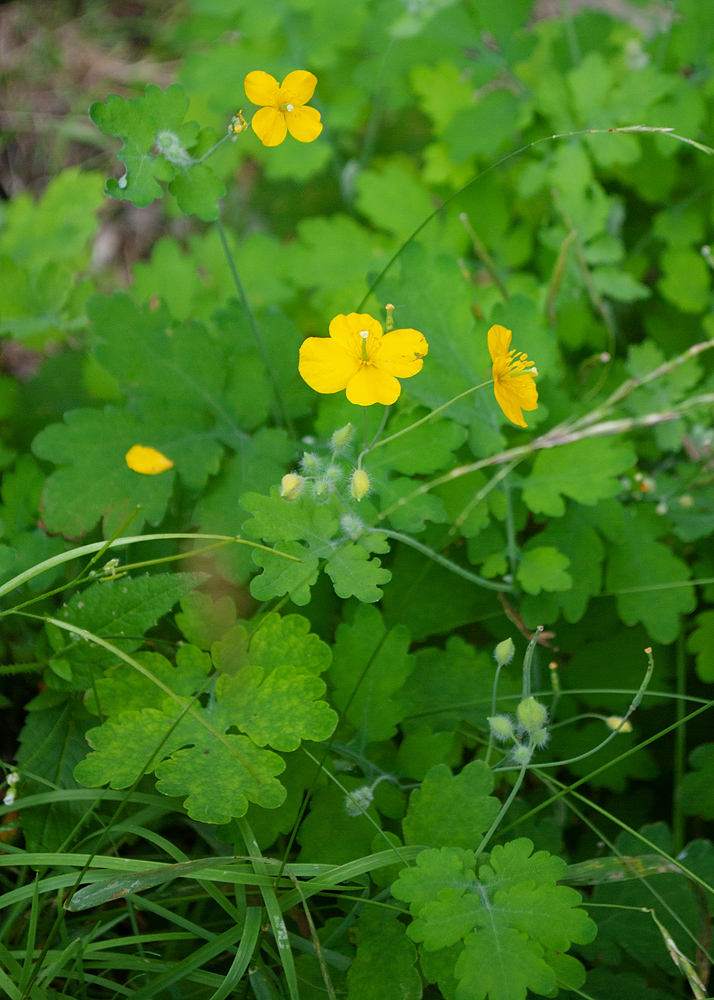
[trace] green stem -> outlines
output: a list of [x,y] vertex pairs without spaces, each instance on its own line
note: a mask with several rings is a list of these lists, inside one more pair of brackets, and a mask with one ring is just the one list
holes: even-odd
[[244,309],[262,360],[271,380],[275,394],[279,418],[278,423],[286,425],[290,433],[294,438],[294,432],[288,417],[278,379],[270,358],[268,350],[249,303],[239,275],[233,254],[228,243],[223,224],[219,216],[216,223],[221,243],[231,274],[234,285]]
[[481,239],[472,227],[467,214],[463,212],[458,216],[472,242],[473,248],[476,255],[484,266],[503,296],[504,300],[508,301],[510,297],[508,289],[499,272],[493,259],[489,253],[487,248]]
[[381,528],[369,530],[368,534],[381,533],[408,545],[444,567],[467,580],[487,589],[503,592],[513,592],[513,588],[507,584],[499,584],[481,577],[458,565],[434,550],[405,534],[380,527]]
[[205,153],[201,157],[195,161],[195,166],[203,163],[219,148],[227,141],[233,137],[231,133],[228,133],[219,140]]
[[500,810],[475,852],[475,858],[479,857],[486,847],[499,826],[515,798],[523,781],[528,766],[527,763],[522,766],[511,791],[507,799],[502,805]]
[[358,459],[358,467],[367,453],[375,450],[395,440],[425,423],[454,403],[473,393],[478,390],[494,383],[492,378],[490,380],[472,387],[459,394],[435,409],[425,416],[407,427],[400,430],[376,443],[372,442],[369,447],[365,447]]
[[677,642],[676,651],[676,692],[680,696],[677,700],[675,709],[678,726],[675,732],[674,772],[673,791],[673,853],[678,854],[685,845],[685,817],[680,796],[680,790],[686,767],[686,726],[684,721],[686,706],[686,653],[684,636],[680,635]]

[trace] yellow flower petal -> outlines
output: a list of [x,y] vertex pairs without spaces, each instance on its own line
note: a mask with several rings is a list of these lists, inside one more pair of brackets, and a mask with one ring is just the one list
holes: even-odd
[[279,145],[286,138],[287,130],[284,113],[272,107],[262,107],[252,118],[252,126],[254,131],[263,144],[270,147]]
[[497,401],[507,418],[515,424],[524,427],[528,426],[523,419],[522,410],[535,410],[537,406],[538,393],[531,374],[512,377],[494,381],[494,393]]
[[415,375],[423,368],[423,357],[428,353],[428,344],[421,332],[411,329],[392,330],[385,334],[380,343],[378,352],[373,363],[380,369],[400,378],[406,378]]
[[[370,359],[375,352],[383,335],[382,327],[380,323],[368,314],[351,313],[347,315],[340,314],[331,321],[329,328],[330,338],[340,345],[343,349],[358,358],[362,359],[362,345],[366,340],[367,355]],[[370,335],[366,339],[359,335],[365,331]]]
[[125,460],[128,467],[135,472],[146,475],[156,475],[174,467],[174,462],[154,448],[134,444],[125,455]]
[[348,400],[357,405],[367,406],[376,403],[387,405],[394,403],[401,393],[401,385],[395,377],[378,369],[372,365],[362,365],[354,376],[347,384],[346,391]]
[[491,358],[494,363],[507,355],[509,350],[513,332],[498,324],[491,327],[488,332],[488,345]]
[[298,70],[292,72],[286,76],[280,88],[281,103],[290,103],[301,106],[308,103],[312,97],[317,83],[317,77],[309,71]]
[[323,129],[320,113],[315,108],[295,106],[294,111],[286,113],[286,125],[291,135],[296,139],[302,142],[311,142],[319,136]]
[[244,85],[246,94],[251,103],[261,106],[277,106],[280,88],[276,79],[271,75],[263,71],[252,71],[245,78]]
[[318,392],[325,394],[337,392],[345,388],[359,370],[360,364],[358,357],[348,353],[335,339],[312,337],[305,340],[300,349],[299,371],[301,376],[309,386]]

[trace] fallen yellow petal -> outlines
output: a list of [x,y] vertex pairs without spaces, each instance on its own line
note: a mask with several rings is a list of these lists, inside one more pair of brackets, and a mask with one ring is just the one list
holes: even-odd
[[126,464],[131,470],[144,475],[156,475],[174,467],[174,462],[154,448],[140,445],[133,445],[125,455]]

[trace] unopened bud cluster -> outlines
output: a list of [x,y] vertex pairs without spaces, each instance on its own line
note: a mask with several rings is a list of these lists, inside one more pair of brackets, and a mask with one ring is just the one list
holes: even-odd
[[[372,486],[369,474],[358,465],[351,473],[337,460],[340,455],[348,450],[354,441],[355,428],[349,423],[334,431],[330,438],[331,457],[322,456],[312,451],[305,451],[298,464],[298,469],[290,472],[283,476],[280,487],[280,495],[283,500],[292,502],[306,496],[311,497],[318,503],[325,503],[335,494],[341,494],[344,501],[361,501],[370,493]],[[364,525],[359,518],[345,515],[342,526],[346,535],[354,540],[364,534]],[[314,443],[313,439],[305,438],[305,443]]]
[[516,709],[516,717],[504,714],[499,714],[488,718],[491,737],[500,743],[512,743],[510,755],[513,762],[521,767],[529,762],[535,750],[544,747],[550,736],[547,728],[548,714],[547,709],[532,696],[522,700]]

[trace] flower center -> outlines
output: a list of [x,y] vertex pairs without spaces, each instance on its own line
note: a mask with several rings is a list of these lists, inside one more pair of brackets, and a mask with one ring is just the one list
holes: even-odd
[[290,103],[286,103],[281,105],[281,110],[288,112],[292,112],[294,109],[294,105]]
[[367,352],[367,340],[369,336],[369,331],[365,330],[359,331],[359,335],[362,339],[361,352],[361,360],[364,362],[368,362],[369,358]]

